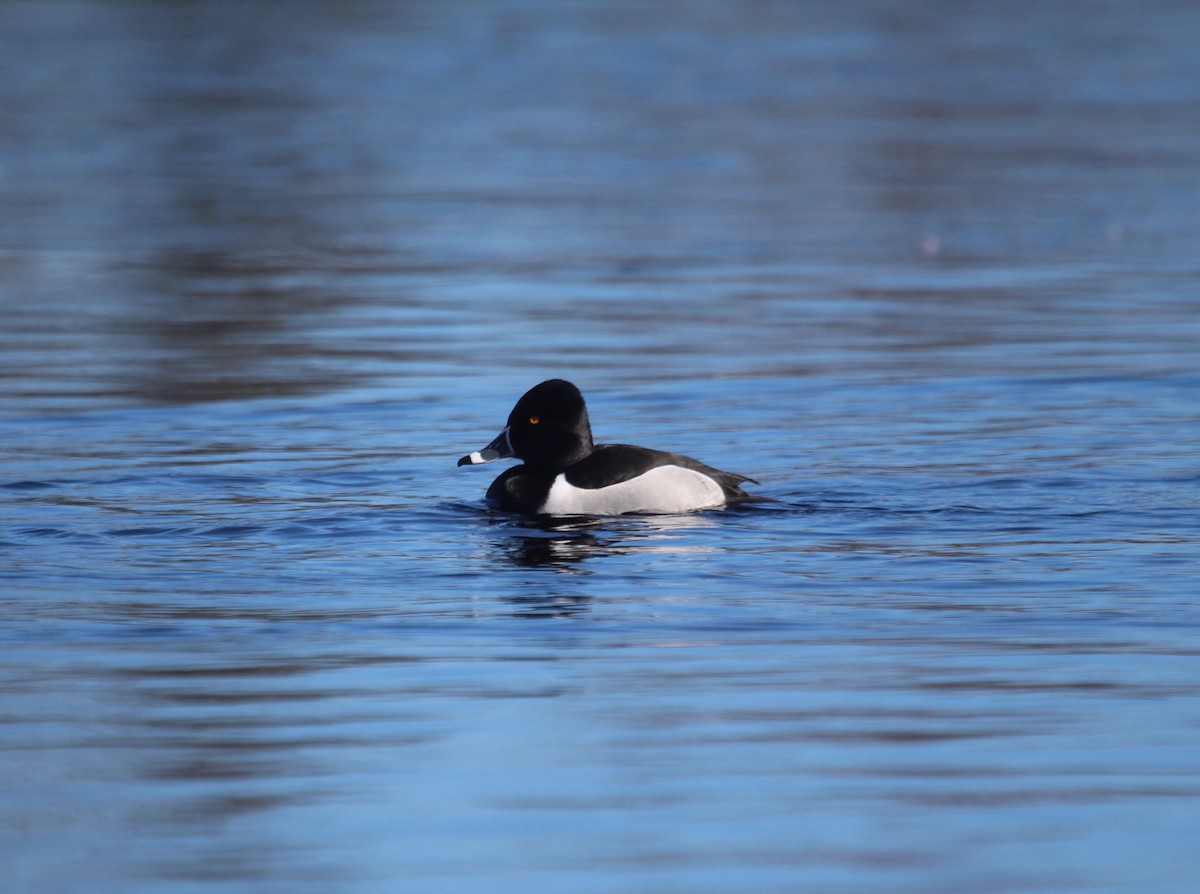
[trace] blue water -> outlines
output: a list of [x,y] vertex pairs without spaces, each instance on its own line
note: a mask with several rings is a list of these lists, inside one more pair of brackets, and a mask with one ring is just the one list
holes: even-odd
[[[5,892],[900,892],[1191,892],[1200,873],[1200,474],[1195,443],[1200,421],[1200,10],[1191,4],[779,3],[151,3],[77,0],[0,7],[0,829]],[[538,522],[488,512],[481,497],[498,467],[455,469],[456,458],[492,439],[521,392],[547,376],[567,376],[585,390],[597,438],[676,450],[757,479],[773,502],[686,516]]]

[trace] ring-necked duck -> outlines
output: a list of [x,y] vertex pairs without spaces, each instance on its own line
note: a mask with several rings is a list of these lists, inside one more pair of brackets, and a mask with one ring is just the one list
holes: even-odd
[[753,479],[713,468],[680,454],[627,445],[594,444],[585,402],[578,388],[566,380],[552,379],[538,384],[521,397],[510,414],[505,428],[488,446],[461,458],[457,465],[480,464],[512,456],[524,461],[497,477],[486,493],[487,502],[506,510],[530,514],[564,515],[613,515],[633,512],[677,513],[717,507],[756,498],[738,486]]

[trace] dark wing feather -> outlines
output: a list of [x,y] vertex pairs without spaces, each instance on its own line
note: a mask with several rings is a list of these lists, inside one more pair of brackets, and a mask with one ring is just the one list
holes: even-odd
[[590,455],[566,470],[566,480],[575,487],[595,489],[633,479],[654,468],[672,465],[697,471],[712,478],[719,483],[730,501],[754,499],[739,486],[744,482],[758,483],[749,477],[716,469],[690,457],[679,454],[630,445],[597,445]]

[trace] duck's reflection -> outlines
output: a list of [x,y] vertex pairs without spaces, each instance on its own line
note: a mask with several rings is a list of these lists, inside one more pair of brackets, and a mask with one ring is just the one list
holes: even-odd
[[552,517],[525,519],[515,522],[508,518],[494,520],[496,524],[506,526],[512,535],[497,542],[499,549],[512,564],[532,568],[547,567],[567,573],[585,574],[590,572],[581,565],[588,559],[647,551],[682,552],[705,550],[697,545],[673,541],[671,534],[713,525],[712,520],[698,514],[663,516],[622,516],[614,518],[574,517]]
[[588,573],[580,566],[587,559],[620,551],[621,547],[614,536],[607,536],[599,519],[539,517],[514,521],[510,518],[492,520],[504,527],[506,536],[496,543],[505,558],[514,565],[531,568],[546,567],[567,573]]
[[568,573],[590,573],[580,565],[586,560],[597,556],[621,551],[621,547],[611,543],[589,531],[572,531],[561,533],[548,533],[544,535],[517,535],[502,545],[502,549],[511,563],[520,566],[532,568],[548,567]]
[[510,517],[494,517],[492,522],[499,530],[493,546],[499,562],[520,568],[554,572],[554,578],[539,574],[528,577],[528,592],[505,597],[522,616],[559,617],[578,614],[591,608],[591,588],[568,584],[572,580],[580,584],[594,573],[596,560],[658,552],[663,553],[704,552],[709,548],[681,538],[679,534],[714,525],[713,520],[700,515],[674,516],[624,516],[613,518],[544,518],[515,520]]

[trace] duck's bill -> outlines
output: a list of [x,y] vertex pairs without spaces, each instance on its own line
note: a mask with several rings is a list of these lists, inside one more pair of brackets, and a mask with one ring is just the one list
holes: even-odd
[[480,451],[473,452],[459,459],[457,465],[461,466],[471,464],[485,464],[499,459],[511,457],[514,453],[509,436],[509,430],[507,426],[493,441]]
[[457,465],[461,466],[469,464],[483,464],[491,462],[501,458],[499,452],[485,448],[484,450],[476,451],[464,456],[459,459]]

